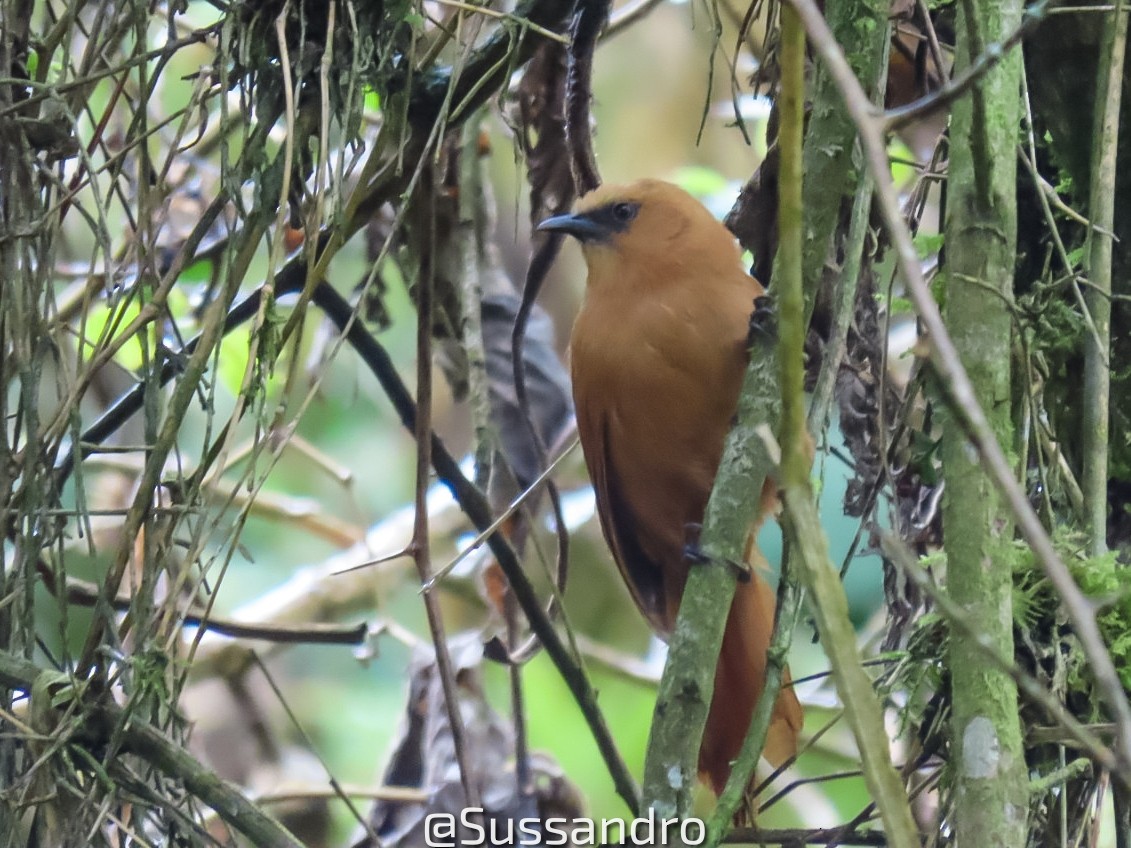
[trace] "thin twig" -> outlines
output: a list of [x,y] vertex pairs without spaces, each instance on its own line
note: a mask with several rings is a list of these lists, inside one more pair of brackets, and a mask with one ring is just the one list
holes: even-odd
[[354,802],[353,798],[345,791],[311,737],[293,710],[270,670],[258,654],[254,654],[254,661],[285,714],[291,726],[301,741],[305,750],[315,758],[325,772],[331,789],[339,801],[343,802],[353,818],[376,844],[378,837],[373,831],[373,826]]
[[[418,225],[423,233],[416,290],[417,322],[417,377],[416,416],[414,432],[416,443],[415,517],[410,547],[422,586],[431,582],[431,569],[427,498],[431,470],[432,364],[432,333],[435,274],[434,264],[436,235],[434,169],[427,165],[416,196]],[[467,807],[481,808],[479,788],[473,778],[476,773],[472,767],[455,675],[438,599],[434,593],[425,588],[422,594],[435,653],[437,669],[442,686],[454,749]]]
[[430,793],[426,790],[414,787],[388,785],[371,787],[342,784],[337,788],[313,784],[308,785],[287,783],[268,792],[253,794],[253,800],[258,804],[264,805],[311,800],[339,800],[342,794],[352,797],[394,804],[424,804],[428,802]]
[[547,39],[568,45],[569,41],[568,36],[553,31],[512,13],[501,12],[482,5],[475,5],[457,0],[435,0],[440,5],[445,6],[505,21],[529,30]]
[[637,0],[633,3],[623,7],[613,14],[608,24],[601,35],[602,42],[627,30],[640,20],[647,16],[666,0]]
[[489,526],[485,528],[450,561],[434,572],[428,581],[422,585],[421,591],[429,590],[436,585],[470,555],[480,548],[495,533],[530,499],[538,494],[540,490],[560,464],[579,444],[579,439],[575,438],[570,445],[556,457],[536,479],[523,491],[510,504]]
[[1115,5],[1100,5],[1082,6],[1072,5],[1051,9],[1049,14],[1065,15],[1072,14],[1097,13],[1101,14],[1110,13],[1115,10]]
[[760,698],[755,707],[750,726],[723,792],[719,797],[717,806],[708,824],[709,845],[717,845],[731,823],[735,813],[748,795],[748,787],[763,750],[784,676],[785,664],[801,607],[803,592],[793,571],[786,543],[781,566],[773,632],[767,652],[766,678]]
[[[562,233],[547,233],[534,236],[537,246],[529,264],[511,334],[512,375],[516,401],[532,443],[535,448],[541,478],[547,475],[547,449],[544,438],[534,421],[526,381],[526,358],[523,350],[527,326],[539,291],[549,269],[560,250],[563,239]],[[553,622],[558,606],[558,595],[564,593],[568,576],[569,552],[569,535],[566,525],[559,491],[552,480],[547,479],[544,485],[554,519],[557,547],[557,559],[554,583],[557,591],[547,607],[547,619]],[[572,196],[558,198],[565,206],[572,202]],[[563,210],[551,210],[555,213]]]
[[[1080,308],[1082,318],[1095,348],[1102,348],[1090,306],[1081,291],[1077,274],[1073,272],[1074,263],[1070,259],[1052,212],[1050,203],[1057,203],[1059,208],[1066,209],[1072,218],[1090,228],[1095,225],[1066,205],[1055,190],[1039,173],[1036,163],[1037,153],[1026,71],[1022,65],[1021,78],[1023,102],[1025,108],[1024,121],[1027,137],[1028,156],[1023,149],[1019,151],[1019,157],[1038,189],[1037,196],[1054,246],[1066,272],[1070,275],[1069,282],[1073,295]],[[1114,237],[1108,228],[1107,233]]]
[[[189,608],[178,616],[184,625],[201,627],[216,634],[232,638],[286,644],[360,645],[366,642],[371,626],[364,622],[354,625],[343,625],[326,623],[272,624],[240,621],[219,616],[212,616]],[[93,606],[100,598],[97,584],[68,576],[64,590],[67,601],[84,606]],[[39,574],[48,590],[58,595],[54,572],[45,566],[39,568]],[[128,611],[131,607],[132,597],[122,594],[113,599],[112,606],[117,611]]]
[[827,426],[836,380],[847,350],[848,333],[854,317],[856,297],[872,203],[873,187],[871,173],[865,170],[861,174],[851,213],[849,230],[845,251],[845,259],[836,284],[836,302],[833,323],[823,357],[808,416],[808,430],[820,439]]
[[916,6],[923,23],[923,28],[932,60],[934,62],[939,79],[943,79],[947,73],[946,66],[941,47],[931,14],[931,10],[927,0],[916,0]]

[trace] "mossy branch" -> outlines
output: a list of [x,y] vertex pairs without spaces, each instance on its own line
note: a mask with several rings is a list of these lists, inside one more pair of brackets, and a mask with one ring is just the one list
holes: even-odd
[[[660,815],[688,815],[699,746],[713,690],[715,669],[726,618],[718,613],[730,607],[735,583],[730,568],[708,566],[690,571],[659,692],[644,773],[644,806],[654,805]],[[766,477],[775,468],[760,430],[779,418],[778,357],[774,346],[762,344],[754,348],[739,402],[736,424],[728,439],[702,526],[701,549],[712,562],[742,561],[751,516]],[[857,132],[830,73],[818,79],[805,154],[805,231],[810,234],[804,257],[805,303],[803,324],[807,325],[843,199],[852,192],[855,182],[852,152]],[[878,75],[886,38],[886,6],[876,0],[856,0],[838,5],[835,20],[840,36],[864,78],[874,80]],[[760,749],[764,718],[758,711],[730,783],[744,783],[756,758],[750,751]],[[780,661],[771,663],[762,700],[772,706],[780,681]],[[783,653],[789,645],[776,626],[773,650]],[[726,792],[716,822],[735,797]]]
[[[276,848],[302,848],[302,843],[274,819],[260,810],[235,787],[222,779],[158,729],[141,719],[136,712],[128,716],[120,707],[108,702],[95,704],[78,704],[82,717],[80,729],[70,742],[83,745],[96,759],[113,739],[121,752],[137,756],[169,777],[179,781],[185,789],[215,811],[222,820],[249,840],[252,845]],[[54,672],[46,671],[29,661],[0,650],[0,684],[3,688],[31,693],[33,688],[43,675],[55,676]]]
[[[798,26],[786,27],[783,20],[781,47],[782,82],[779,101],[781,165],[781,187],[779,197],[779,230],[783,235],[779,250],[776,280],[780,280],[787,266],[796,279],[796,287],[787,292],[783,287],[781,306],[791,308],[800,327],[805,315],[801,282],[802,172],[802,142],[804,131],[805,82],[804,77],[805,52],[804,31]],[[785,656],[788,651],[801,596],[796,580],[782,561],[780,604],[769,651],[765,686],[740,753],[712,819],[710,844],[716,844],[744,797],[747,785],[765,743],[782,680]],[[800,390],[795,398],[782,395],[782,425],[796,424],[802,399]],[[783,376],[788,373],[801,379],[802,359],[790,360],[790,349],[779,346],[780,368]],[[804,438],[799,447],[805,452],[807,442]],[[801,429],[804,434],[804,415],[801,411]],[[786,224],[792,229],[787,237]]]
[[[692,793],[696,777],[698,752],[713,689],[716,664],[727,617],[719,612],[729,610],[735,589],[735,571],[725,563],[743,561],[745,543],[754,506],[769,471],[775,466],[759,433],[764,423],[777,419],[776,354],[768,344],[753,352],[739,402],[736,425],[730,433],[704,519],[700,545],[707,561],[690,571],[659,691],[644,769],[644,808],[654,808],[659,816],[689,816]],[[772,700],[774,694],[766,690],[764,697]]]
[[[803,242],[802,270],[807,316],[813,312],[813,302],[822,283],[822,276],[845,201],[855,192],[859,181],[860,160],[856,148],[857,130],[827,66],[819,64],[814,75],[809,122],[803,154],[804,181],[803,189],[805,232],[809,234]],[[883,61],[889,39],[887,19],[890,9],[888,0],[843,0],[826,6],[829,25],[861,84],[868,91],[873,91],[884,72]]]
[[803,395],[803,349],[807,326],[802,277],[803,230],[801,137],[803,118],[804,31],[795,10],[787,6],[782,11],[782,59],[783,77],[781,107],[782,176],[779,200],[779,263],[775,281],[779,291],[782,410],[781,432],[782,458],[780,474],[785,511],[784,526],[818,626],[821,641],[831,665],[832,674],[860,752],[865,780],[881,815],[890,845],[906,848],[919,845],[919,838],[904,786],[892,765],[881,705],[861,661],[842,583],[831,561],[809,477],[810,463]]
[[863,667],[856,643],[856,634],[849,617],[846,597],[836,569],[829,558],[828,547],[807,475],[802,481],[792,480],[793,474],[787,473],[782,495],[785,508],[784,526],[796,558],[797,566],[807,590],[825,651],[829,659],[835,684],[860,753],[863,773],[871,796],[880,811],[889,846],[912,848],[921,843],[910,809],[906,791],[891,761],[881,706],[870,678]]

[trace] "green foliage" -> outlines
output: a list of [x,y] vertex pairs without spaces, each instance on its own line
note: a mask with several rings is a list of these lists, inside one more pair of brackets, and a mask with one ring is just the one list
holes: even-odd
[[1076,307],[1061,298],[1050,298],[1036,309],[1033,316],[1031,339],[1035,349],[1054,356],[1074,353],[1079,350],[1086,328],[1084,320]]
[[1100,605],[1097,621],[1125,689],[1131,690],[1131,574],[1127,569],[1119,567],[1115,561],[1116,553],[1110,552],[1104,556],[1078,559],[1074,564],[1073,572],[1083,592]]
[[910,451],[908,459],[908,468],[914,471],[925,484],[935,487],[941,480],[941,465],[939,455],[941,439],[921,430],[915,429],[910,432]]
[[940,270],[930,282],[929,287],[931,293],[941,310],[945,309],[947,297],[948,276],[945,271]]
[[941,250],[945,241],[943,233],[933,233],[921,232],[914,237],[913,241],[918,255],[920,259],[925,259],[931,256],[937,255]]
[[925,613],[916,620],[909,638],[906,653],[887,682],[893,691],[906,692],[906,708],[900,714],[900,734],[907,733],[923,724],[926,710],[935,694],[943,687],[944,677],[943,659],[946,655],[949,629],[945,620],[938,613]]
[[[1118,566],[1115,552],[1092,558],[1086,555],[1086,536],[1078,531],[1062,529],[1054,535],[1053,541],[1081,590],[1097,606],[1097,623],[1125,688],[1131,691],[1131,570]],[[1066,693],[1090,693],[1092,685],[1090,674],[1071,633],[1063,624],[1059,609],[1059,597],[1037,564],[1031,550],[1019,542],[1014,548],[1018,553],[1014,563],[1014,614],[1016,625],[1034,643],[1056,639],[1063,645],[1067,666]],[[1049,622],[1057,623],[1050,633]],[[1097,699],[1088,697],[1087,701],[1094,703]]]
[[[1077,642],[1060,609],[1060,598],[1037,564],[1031,549],[1019,540],[999,555],[1009,558],[1014,577],[1012,597],[1017,665],[1053,689],[1053,694],[1088,721],[1100,719],[1091,673]],[[1131,570],[1119,567],[1114,552],[1098,557],[1086,556],[1086,535],[1064,527],[1054,535],[1054,543],[1083,593],[1096,605],[1099,628],[1126,689],[1131,693]],[[886,687],[907,693],[907,707],[901,717],[904,728],[917,728],[921,737],[929,731],[922,726],[935,720],[932,698],[946,687],[944,664],[951,625],[944,615],[929,613],[917,619],[908,638],[906,653],[881,683]],[[936,573],[945,571],[946,556],[940,551],[919,560],[922,568]]]
[[910,315],[914,315],[914,306],[909,298],[901,296],[893,296],[889,298],[885,293],[877,291],[873,296],[880,309],[889,311],[892,316]]
[[909,315],[915,315],[915,310],[914,305],[910,299],[905,297],[892,297],[890,304],[890,308],[892,316]]
[[906,144],[895,137],[888,145],[890,161],[890,168],[893,181],[898,185],[911,185],[918,177],[918,169],[912,163],[916,161],[916,155]]

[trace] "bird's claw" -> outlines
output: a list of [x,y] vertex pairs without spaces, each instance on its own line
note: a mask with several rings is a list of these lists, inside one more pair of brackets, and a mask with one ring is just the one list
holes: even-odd
[[749,583],[752,578],[752,570],[748,564],[736,562],[727,558],[724,563],[731,568],[738,583]]
[[703,552],[699,545],[699,539],[702,529],[702,525],[698,523],[687,523],[685,527],[686,540],[683,549],[683,556],[684,560],[692,564],[702,564],[710,561],[710,557]]
[[776,312],[773,300],[769,295],[764,294],[754,299],[754,309],[750,317],[749,322],[747,342],[751,346],[758,340],[775,341],[777,336],[776,319]]
[[692,523],[685,525],[688,537],[683,548],[683,559],[691,565],[698,565],[719,561],[732,569],[738,582],[745,583],[750,581],[752,573],[748,565],[736,562],[729,559],[720,559],[712,556],[703,551],[699,544],[699,535],[702,530],[702,525],[697,523]]

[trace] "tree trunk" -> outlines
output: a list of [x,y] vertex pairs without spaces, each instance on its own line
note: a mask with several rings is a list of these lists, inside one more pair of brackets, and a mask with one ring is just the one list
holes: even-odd
[[[947,321],[951,335],[975,388],[977,398],[1006,449],[1011,448],[1010,393],[1011,320],[1009,310],[1016,239],[1015,185],[1019,92],[1019,57],[1014,53],[984,78],[971,94],[955,103],[952,117],[946,227]],[[1019,720],[1017,689],[1010,677],[991,663],[973,639],[956,629],[951,632],[949,661],[953,691],[953,762],[956,797],[954,820],[957,846],[1024,846],[1026,841],[1027,779]],[[992,482],[960,428],[953,423],[944,434],[943,459],[946,488],[944,518],[949,594],[981,628],[980,638],[1002,656],[1013,658],[1011,523]],[[957,74],[991,44],[1001,42],[1020,23],[1020,1],[967,0],[959,4]]]

